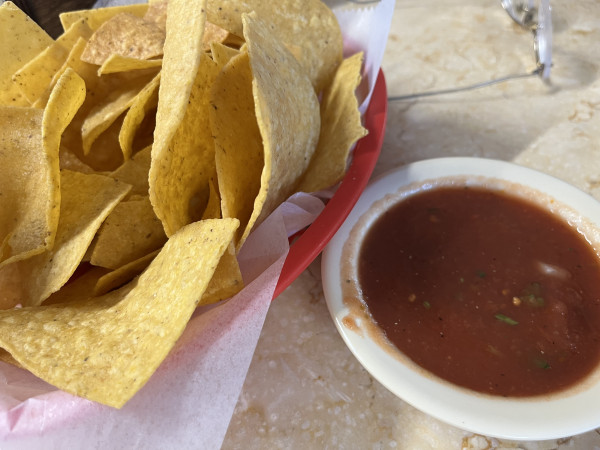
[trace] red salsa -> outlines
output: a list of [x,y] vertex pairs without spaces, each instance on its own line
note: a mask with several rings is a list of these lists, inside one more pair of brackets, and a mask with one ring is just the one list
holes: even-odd
[[374,320],[392,343],[417,364],[447,381],[478,391],[500,396],[533,396],[557,391],[572,385],[592,371],[600,360],[600,269],[597,254],[580,233],[562,219],[525,200],[486,188],[449,186],[426,190],[400,201],[377,218],[367,233],[360,250],[358,280],[363,297]]

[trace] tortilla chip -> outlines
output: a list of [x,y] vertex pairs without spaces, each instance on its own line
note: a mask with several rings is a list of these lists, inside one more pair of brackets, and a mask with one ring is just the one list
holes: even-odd
[[296,190],[307,192],[313,192],[328,188],[341,181],[346,171],[349,153],[354,143],[368,132],[362,125],[355,91],[361,81],[362,53],[358,53],[349,58],[344,60],[337,70],[331,85],[326,88],[321,103],[321,128],[319,140],[316,151],[304,176]]
[[157,108],[158,102],[158,92],[160,81],[160,73],[155,77],[145,86],[134,99],[125,116],[119,134],[119,143],[125,160],[127,161],[131,156],[134,150],[134,141],[136,134],[141,127],[146,117]]
[[[67,63],[71,67],[85,80],[87,92],[86,99],[71,123],[64,132],[63,137],[64,145],[84,163],[97,171],[111,171],[117,168],[123,161],[123,155],[118,141],[118,137],[123,118],[122,114],[116,118],[112,117],[106,122],[111,124],[105,131],[100,128],[103,132],[94,139],[87,138],[92,142],[88,153],[84,154],[83,147],[82,129],[84,122],[92,111],[99,111],[101,102],[108,102],[107,98],[114,92],[122,93],[131,90],[139,90],[149,82],[156,74],[156,69],[110,74],[99,77],[95,66],[82,61],[79,59],[85,41],[80,40],[73,49]],[[86,146],[91,144],[87,141]]]
[[75,44],[79,38],[88,39],[92,35],[92,31],[83,20],[76,22],[61,36],[43,51],[16,72],[13,76],[14,82],[18,84],[22,92],[28,100],[32,104],[41,97],[47,89],[51,86],[53,78],[56,73],[60,71],[68,57],[71,49]]
[[[210,116],[212,131],[215,138],[215,151],[216,165],[223,217],[234,217],[240,220],[240,227],[236,235],[236,245],[241,246],[244,233],[254,209],[254,201],[260,190],[260,180],[264,165],[263,144],[255,113],[254,99],[252,93],[252,74],[250,68],[248,53],[240,53],[229,61],[215,80],[211,96],[211,102],[213,106],[210,110]],[[235,131],[231,128],[235,123]]]
[[143,272],[146,268],[158,254],[160,250],[156,250],[124,265],[116,269],[104,274],[97,279],[96,282],[88,292],[93,292],[94,296],[104,295],[112,290],[120,287],[132,280],[136,276]]
[[64,30],[68,30],[73,23],[83,19],[93,31],[97,30],[102,24],[118,14],[123,13],[129,13],[139,17],[143,17],[148,9],[148,4],[144,3],[137,4],[134,4],[121,6],[73,11],[62,13],[59,16],[62,25]]
[[62,132],[72,119],[83,100],[85,88],[80,77],[72,71],[67,71],[57,84],[50,97],[48,105],[44,111],[38,109],[9,107],[0,108],[0,122],[4,125],[0,129],[0,166],[3,170],[3,175],[0,181],[0,209],[2,213],[0,220],[0,267],[42,252],[53,245],[59,219],[60,192],[59,157],[59,147]]
[[43,122],[43,135],[44,144],[47,148],[51,148],[53,153],[58,153],[58,148],[60,144],[62,132],[74,117],[85,98],[85,84],[81,77],[73,70],[67,69],[59,79],[51,93],[48,102],[44,111]]
[[[86,44],[86,39],[79,38],[71,50],[67,59],[59,71],[54,76],[49,88],[52,89],[55,84],[65,71],[69,68],[73,70],[84,80],[86,88],[86,97],[92,92],[97,82],[97,78],[94,66],[81,61],[80,56]],[[81,142],[80,133],[82,119],[78,120],[75,119],[76,125],[72,125],[67,129],[77,129],[77,134]],[[51,91],[47,89],[47,92],[38,99],[37,104],[45,104]],[[64,139],[73,150],[75,146],[69,143],[69,134],[68,130]],[[85,115],[81,110],[77,116]]]
[[130,13],[120,13],[103,23],[94,33],[90,39],[81,57],[83,61],[101,66],[112,53],[127,57],[139,59],[150,59],[162,55],[165,36],[165,32],[156,25]]
[[[73,119],[84,100],[85,96],[85,83],[77,73],[68,68],[61,76],[51,92],[46,106],[44,111],[42,125],[42,137],[43,145],[52,167],[52,175],[54,178],[53,184],[60,185],[59,164],[59,151],[63,132]],[[53,203],[57,205],[59,201],[59,193],[55,190],[55,197]],[[58,221],[58,211],[53,211],[56,216],[55,220]]]
[[[316,147],[320,128],[319,102],[308,78],[302,68],[288,50],[269,33],[268,26],[254,14],[243,15],[244,27],[244,34],[247,43],[253,77],[253,93],[255,100],[256,115],[264,146],[264,167],[261,177],[261,186],[260,191],[254,202],[254,209],[241,239],[242,243],[255,225],[260,223],[283,201],[294,192],[294,187],[307,167]],[[281,67],[286,67],[286,71],[281,71]]]
[[18,85],[22,93],[30,104],[33,104],[46,90],[49,86],[55,73],[61,68],[68,55],[68,51],[61,45],[55,42],[38,55],[13,75],[13,82]]
[[11,106],[29,106],[29,102],[23,95],[18,85],[12,81],[12,75],[30,60],[54,42],[50,36],[13,3],[6,0],[0,7],[0,52],[2,59],[0,66],[0,105]]
[[48,234],[53,235],[56,224],[53,208],[57,209],[58,204],[53,203],[59,186],[53,182],[52,168],[42,146],[42,123],[43,111],[37,109],[12,107],[0,107],[0,121],[3,125],[0,129],[0,165],[3,169],[3,174],[0,180],[0,209],[3,213],[0,217],[0,267],[15,257],[21,255],[26,256],[42,252],[48,243]]
[[242,17],[246,13],[256,12],[257,16],[269,24],[274,40],[281,42],[292,52],[308,75],[316,91],[320,92],[330,82],[337,67],[342,59],[343,42],[340,28],[335,16],[325,3],[319,0],[282,0],[275,2],[268,0],[233,0],[225,2],[209,2],[207,6],[207,20],[225,29],[238,36],[244,36]]
[[131,127],[132,123],[131,122],[125,123],[125,120],[131,119],[131,116],[125,116],[119,135],[119,141],[120,145],[125,145],[124,140],[128,133],[133,133],[133,139],[130,152],[126,147],[124,151],[124,156],[133,154],[135,155],[144,149],[153,145],[153,135],[156,125],[156,115],[157,107],[150,108],[145,114],[140,125],[139,126],[133,123],[134,127]]
[[166,240],[161,223],[155,215],[148,197],[146,196],[139,199],[132,199],[119,203],[106,219],[99,231],[95,245],[90,260],[91,264],[111,269],[116,269],[141,257],[161,247]]
[[221,218],[221,201],[216,183],[217,176],[215,172],[213,177],[209,181],[209,198],[206,207],[202,216],[203,221],[205,219]]
[[23,289],[20,303],[26,306],[38,305],[64,285],[75,271],[102,222],[131,188],[127,185],[117,182],[111,178],[94,174],[85,174],[63,170],[61,174],[61,195],[60,216],[54,246],[44,252],[13,264],[19,265]]
[[243,51],[243,48],[245,44],[243,37],[240,37],[235,35],[231,33],[230,32],[228,36],[227,37],[223,42],[223,44],[231,48],[236,49]]
[[84,163],[72,152],[68,148],[63,145],[60,149],[59,156],[59,160],[60,170],[65,169],[89,174],[90,173],[96,173],[93,169]]
[[225,42],[229,35],[228,31],[210,22],[206,22],[204,35],[203,36],[203,47],[204,51],[211,51],[211,43],[220,43]]
[[155,211],[158,213],[168,236],[183,226],[201,218],[209,198],[209,181],[215,170],[215,149],[208,115],[210,91],[217,73],[217,67],[208,56],[203,55],[197,77],[193,86],[185,116],[172,139],[167,151],[159,155],[153,151],[150,173],[150,193]]
[[93,107],[84,120],[81,129],[83,151],[84,155],[89,155],[93,142],[117,120],[120,116],[126,112],[133,103],[136,97],[145,87],[140,84],[144,81],[143,79],[138,83],[122,86],[121,89],[115,90],[109,93],[107,97]]
[[[173,24],[173,32],[168,34],[165,42],[162,75],[159,96],[166,100],[158,103],[156,141],[152,152],[159,155],[166,150],[184,116],[199,66],[202,53],[200,46],[205,20],[203,4],[192,3],[197,6],[194,11],[187,11],[185,2],[181,0],[169,2],[170,17]],[[181,22],[186,23],[184,27],[175,26]],[[185,20],[188,16],[193,20]],[[187,49],[184,53],[181,48]]]
[[60,78],[68,68],[71,68],[77,72],[86,83],[86,89],[89,89],[90,80],[86,70],[79,64],[79,57],[85,46],[86,40],[82,38],[78,38],[78,39],[71,49],[66,60],[58,71],[54,75],[51,81],[45,90],[37,100],[33,104],[34,107],[40,108],[44,108],[54,87]]
[[79,301],[90,298],[94,296],[94,289],[100,278],[110,272],[109,269],[98,267],[91,267],[89,264],[83,263],[78,267],[77,271],[81,270],[84,265],[83,273],[78,276],[73,275],[67,284],[66,284],[47,298],[42,304],[47,305],[69,303]]
[[111,54],[102,64],[98,71],[99,76],[106,74],[153,68],[160,68],[162,65],[162,59],[154,59],[148,60],[122,56],[118,54]]
[[98,137],[92,144],[88,155],[85,155],[84,161],[95,169],[95,171],[102,173],[113,171],[123,164],[124,158],[118,141],[118,137],[121,129],[125,114],[123,113],[102,133]]
[[85,398],[119,408],[142,387],[167,355],[183,331],[201,295],[205,290],[223,253],[231,240],[237,221],[221,219],[196,223],[183,228],[172,237],[140,278],[118,290],[98,298],[65,304],[0,311],[0,346],[8,351],[24,367],[35,375],[63,390]]
[[213,59],[220,69],[226,65],[232,58],[238,55],[240,51],[222,44],[218,42],[212,42],[211,45],[211,55]]
[[151,147],[149,146],[134,155],[130,160],[126,161],[117,169],[108,175],[113,178],[124,183],[130,184],[132,188],[130,195],[148,195],[149,190],[148,177],[151,161]]
[[23,289],[23,285],[19,268],[17,264],[10,264],[0,268],[0,310],[5,309],[10,309],[19,304],[22,296]]
[[81,20],[76,21],[61,35],[57,38],[56,43],[61,45],[69,52],[77,42],[81,38],[85,40],[89,40],[93,33],[93,31],[85,20],[81,18]]
[[162,222],[168,237],[183,226],[200,218],[207,201],[209,192],[208,181],[214,170],[214,146],[208,118],[210,88],[217,73],[217,66],[204,52],[201,45],[205,21],[205,1],[189,3],[182,0],[171,0],[168,7],[167,32],[159,93],[159,98],[149,180],[151,201],[157,216]]
[[56,140],[60,142],[60,136],[65,127],[69,124],[83,102],[85,98],[85,82],[74,70],[67,68],[64,73],[60,76],[49,97],[44,114],[44,124],[45,132],[50,132],[55,127],[60,127],[57,133]]
[[163,0],[161,1],[150,1],[146,12],[144,16],[144,19],[155,24],[164,31],[166,29],[166,25],[167,11],[168,1]]
[[244,285],[238,262],[236,256],[236,248],[232,241],[221,258],[213,276],[210,281],[198,305],[206,305],[218,302],[229,298],[236,294],[243,289]]

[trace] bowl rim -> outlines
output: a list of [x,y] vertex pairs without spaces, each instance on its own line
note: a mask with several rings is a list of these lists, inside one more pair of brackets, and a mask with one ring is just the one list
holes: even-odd
[[419,161],[395,168],[379,176],[368,185],[346,220],[324,250],[322,261],[322,279],[326,303],[338,331],[349,349],[369,373],[395,395],[425,413],[458,428],[483,435],[512,440],[538,440],[555,439],[587,432],[600,425],[600,409],[594,406],[600,402],[600,365],[595,371],[585,388],[577,387],[555,395],[520,398],[507,398],[482,394],[452,385],[434,376],[423,376],[423,370],[415,370],[391,355],[365,333],[361,336],[342,323],[348,311],[342,299],[340,265],[344,246],[353,227],[374,202],[413,183],[423,183],[449,177],[475,177],[500,180],[521,185],[541,192],[584,217],[594,227],[600,228],[600,203],[588,194],[561,180],[545,173],[510,162],[492,159],[472,157],[447,157]]

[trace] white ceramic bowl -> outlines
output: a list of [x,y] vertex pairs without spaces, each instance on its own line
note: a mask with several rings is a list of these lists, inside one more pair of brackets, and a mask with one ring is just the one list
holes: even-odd
[[600,242],[600,203],[587,194],[562,181],[548,175],[508,162],[477,158],[440,158],[417,162],[398,168],[378,178],[367,187],[349,216],[324,251],[322,262],[323,286],[328,308],[342,337],[352,352],[369,373],[394,394],[425,413],[457,427],[484,435],[517,440],[539,440],[565,437],[585,432],[600,426],[600,367],[579,385],[556,394],[526,398],[506,398],[477,393],[451,384],[424,372],[413,363],[407,362],[385,350],[358,324],[358,331],[344,321],[350,311],[343,300],[341,262],[350,234],[361,217],[370,211],[374,203],[387,196],[398,197],[419,190],[419,186],[435,184],[437,180],[457,177],[475,184],[499,183],[511,189],[527,192],[583,230],[589,240],[597,246]]

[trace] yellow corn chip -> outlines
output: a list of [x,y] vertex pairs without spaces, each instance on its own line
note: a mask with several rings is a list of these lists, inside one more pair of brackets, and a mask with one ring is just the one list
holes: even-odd
[[366,130],[362,125],[355,91],[361,81],[362,53],[358,53],[349,58],[344,60],[337,70],[331,85],[326,88],[321,103],[321,128],[318,146],[307,170],[296,191],[312,192],[324,189],[332,186],[341,180],[346,172],[348,156],[352,146],[355,142],[366,134]]
[[10,264],[0,268],[0,310],[13,308],[20,303],[23,288],[22,277],[18,264]]
[[47,298],[43,303],[45,305],[60,304],[73,302],[77,301],[80,302],[85,299],[88,299],[94,296],[94,289],[99,280],[105,275],[110,272],[109,269],[98,267],[90,267],[89,264],[84,263],[78,267],[77,271],[82,271],[83,273],[78,275],[74,274],[71,278],[68,283],[63,286]]
[[3,174],[0,180],[0,209],[3,213],[0,217],[0,266],[8,262],[14,257],[22,254],[26,256],[41,252],[47,244],[48,234],[53,235],[53,208],[57,209],[58,203],[53,204],[55,190],[58,191],[58,185],[54,185],[49,162],[42,145],[42,121],[43,111],[30,108],[0,107],[0,165],[3,169]]
[[238,55],[240,51],[222,44],[218,42],[212,42],[211,45],[211,55],[213,59],[220,69],[226,64],[234,57]]
[[168,0],[162,0],[160,1],[150,1],[148,8],[144,17],[145,20],[155,23],[157,26],[163,30],[166,30],[166,24]]
[[93,30],[89,26],[85,18],[80,20],[76,21],[61,35],[57,38],[56,42],[61,45],[68,51],[69,53],[79,39],[89,40],[93,33]]
[[217,67],[210,57],[203,54],[197,77],[194,83],[185,115],[170,143],[168,151],[160,154],[153,152],[150,173],[150,193],[154,208],[159,216],[168,235],[185,225],[201,218],[209,198],[209,181],[215,170],[215,149],[208,115],[210,91],[217,73]]
[[205,21],[205,1],[189,3],[182,0],[171,0],[168,5],[167,24],[167,38],[165,45],[154,140],[149,178],[151,202],[157,215],[162,222],[168,237],[181,227],[200,218],[207,201],[209,192],[208,181],[214,170],[214,146],[208,118],[210,88],[217,73],[217,67],[201,48]]
[[142,387],[167,355],[183,331],[200,297],[205,290],[224,251],[230,243],[237,220],[220,219],[195,223],[185,227],[172,237],[140,278],[118,290],[99,298],[65,304],[0,311],[0,346],[9,352],[25,368],[42,379],[70,393],[119,408]]
[[58,82],[44,111],[38,109],[9,107],[0,108],[0,122],[4,125],[0,130],[0,166],[4,172],[0,182],[0,209],[2,213],[0,220],[0,267],[42,252],[54,242],[58,220],[60,200],[59,157],[58,157],[61,134],[82,103],[85,89],[82,80],[72,71],[68,71]]
[[40,108],[44,108],[52,91],[58,80],[68,68],[71,68],[77,72],[86,83],[86,89],[89,89],[91,85],[89,77],[87,76],[87,72],[79,63],[79,57],[85,46],[86,40],[82,38],[78,38],[78,39],[71,49],[66,60],[58,71],[54,75],[50,83],[41,95],[33,104],[34,107]]
[[139,17],[143,17],[148,9],[148,4],[144,3],[137,4],[134,4],[121,6],[73,11],[62,13],[59,16],[62,25],[64,30],[68,30],[73,23],[83,19],[92,30],[97,30],[102,24],[118,14],[123,13],[129,13]]
[[162,55],[165,36],[165,32],[156,25],[130,13],[120,13],[103,23],[94,33],[90,39],[81,57],[83,61],[101,66],[111,54],[118,54],[122,56],[140,59],[149,59]]
[[75,44],[79,38],[88,39],[92,35],[92,31],[83,20],[76,22],[62,35],[54,42],[30,61],[13,75],[14,82],[18,84],[22,92],[31,104],[37,101],[51,85],[54,75],[60,71],[68,57],[71,49]]
[[236,256],[236,250],[235,246],[232,242],[224,253],[198,305],[197,306],[211,304],[229,298],[238,293],[244,286],[242,277]]
[[144,120],[150,113],[155,110],[158,104],[158,91],[160,80],[160,72],[139,93],[134,99],[124,118],[122,127],[119,133],[119,142],[125,161],[129,160],[134,150],[134,139]]
[[118,288],[130,281],[136,276],[140,274],[149,265],[159,252],[159,249],[124,265],[116,269],[104,274],[98,278],[92,288],[86,292],[93,292],[94,296],[98,296],[103,295],[114,289]]
[[218,189],[215,185],[217,177],[216,172],[213,177],[209,180],[209,198],[205,209],[203,214],[202,219],[222,218],[221,211],[220,198],[219,194]]
[[148,197],[148,195],[139,199],[133,199],[124,201],[117,205],[104,222],[98,233],[97,239],[90,260],[91,264],[111,269],[116,269],[141,257],[148,254],[162,246],[166,240],[161,222],[156,218]]
[[[244,52],[232,58],[225,66],[215,80],[211,95],[211,102],[214,106],[210,110],[211,127],[215,140],[215,149],[216,165],[223,217],[234,217],[240,220],[240,227],[236,235],[236,245],[241,246],[243,235],[254,209],[254,201],[260,190],[260,179],[264,166],[263,143],[255,116],[255,108],[252,93],[252,74],[250,70],[248,53]],[[235,134],[232,129],[232,124],[235,124]]]
[[129,195],[148,195],[149,188],[148,181],[148,174],[151,162],[151,147],[149,146],[134,155],[130,160],[126,161],[116,170],[108,175],[117,180],[131,185],[132,189]]
[[26,284],[22,278],[23,287],[21,303],[26,306],[38,305],[64,285],[75,271],[102,222],[127,193],[130,187],[111,178],[93,174],[85,174],[63,170],[61,174],[61,195],[60,216],[54,246],[45,252],[17,262],[21,275],[28,278]]
[[308,75],[316,91],[320,92],[330,81],[342,58],[343,42],[340,28],[335,16],[325,3],[320,0],[281,0],[276,2],[269,0],[232,0],[225,2],[209,2],[207,6],[207,20],[225,29],[238,36],[244,36],[243,31],[242,17],[244,13],[255,12],[259,18],[269,24],[274,40],[283,43],[292,52]]
[[109,126],[107,130],[100,134],[96,140],[92,144],[89,154],[84,156],[85,163],[91,165],[98,173],[105,173],[115,170],[123,164],[124,160],[123,155],[118,140],[118,136],[121,129],[125,114],[123,113]]
[[88,155],[95,140],[115,122],[133,103],[135,98],[143,88],[139,83],[132,86],[124,86],[120,89],[113,91],[101,102],[96,104],[88,114],[83,122],[81,129],[83,151],[84,155]]
[[84,163],[72,152],[64,145],[60,147],[59,158],[60,170],[65,169],[78,172],[85,173],[94,173],[95,171],[90,167]]
[[87,92],[86,99],[71,123],[64,132],[63,137],[64,145],[84,163],[97,171],[111,171],[117,168],[123,161],[123,156],[118,141],[118,137],[123,119],[121,115],[115,117],[109,114],[107,122],[110,126],[103,131],[104,126],[100,126],[101,134],[93,133],[95,140],[86,135],[88,141],[85,146],[89,146],[88,154],[84,154],[82,131],[83,124],[93,110],[97,112],[102,109],[101,103],[106,103],[111,93],[141,90],[156,74],[156,69],[146,70],[140,70],[132,72],[109,74],[99,77],[95,66],[82,61],[79,57],[86,42],[80,39],[70,54],[67,64],[82,76],[86,84]]
[[[257,120],[264,144],[264,166],[261,178],[261,188],[254,204],[254,209],[241,239],[242,243],[255,225],[261,222],[283,201],[294,192],[294,188],[307,166],[316,148],[320,127],[320,116],[318,100],[308,78],[301,67],[285,47],[278,43],[268,30],[268,26],[254,14],[243,16],[245,37],[247,42],[253,76],[253,90]],[[282,66],[287,67],[286,71],[280,71]]]
[[203,37],[203,47],[204,51],[211,51],[211,43],[220,43],[225,42],[229,35],[228,31],[212,23],[206,21],[205,31]]
[[12,81],[12,75],[29,61],[55,41],[47,33],[10,1],[5,1],[0,7],[0,54],[2,58],[0,65],[0,105],[21,106],[28,106],[29,102],[23,95],[18,85]]
[[137,70],[155,68],[160,68],[162,65],[162,59],[141,59],[130,57],[122,56],[118,54],[111,54],[102,64],[98,71],[98,75]]

